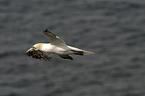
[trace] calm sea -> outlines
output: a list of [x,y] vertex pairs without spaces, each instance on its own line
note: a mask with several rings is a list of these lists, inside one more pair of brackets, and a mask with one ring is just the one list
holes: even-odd
[[[0,0],[0,96],[145,96],[145,0]],[[65,60],[60,58],[56,55],[52,55],[53,60],[47,62],[34,59],[25,55],[25,52],[34,44],[40,42],[49,42],[49,39],[41,32],[46,29],[48,29],[66,41],[67,44],[96,53],[94,55],[82,56],[73,56],[74,60]]]

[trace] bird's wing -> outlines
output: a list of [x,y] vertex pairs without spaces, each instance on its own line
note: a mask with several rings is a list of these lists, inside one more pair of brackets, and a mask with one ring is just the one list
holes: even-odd
[[69,55],[57,55],[64,59],[68,59],[73,60],[73,58]]
[[45,31],[43,31],[44,34],[49,37],[50,41],[51,44],[61,46],[66,46],[65,42],[60,38],[49,31],[48,30],[47,28]]

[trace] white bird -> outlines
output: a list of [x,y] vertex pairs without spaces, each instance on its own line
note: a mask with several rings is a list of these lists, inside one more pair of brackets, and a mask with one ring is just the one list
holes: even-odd
[[51,54],[56,54],[62,58],[64,59],[68,59],[73,60],[73,58],[69,55],[81,55],[94,54],[93,52],[87,51],[74,47],[66,45],[64,41],[60,38],[57,36],[53,34],[49,31],[48,30],[47,28],[45,31],[43,31],[44,34],[49,37],[50,41],[50,43],[37,43],[32,46],[26,53],[28,56],[33,56],[31,57],[40,59],[43,58],[44,60],[48,60],[51,58],[49,57],[42,52],[45,52]]

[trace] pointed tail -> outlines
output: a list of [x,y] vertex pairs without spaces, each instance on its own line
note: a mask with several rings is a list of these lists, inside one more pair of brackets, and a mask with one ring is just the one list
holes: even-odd
[[94,52],[87,51],[83,51],[84,55],[95,54]]
[[69,46],[68,46],[73,52],[77,52],[73,54],[78,55],[84,55],[95,54],[92,52],[83,50],[75,47]]

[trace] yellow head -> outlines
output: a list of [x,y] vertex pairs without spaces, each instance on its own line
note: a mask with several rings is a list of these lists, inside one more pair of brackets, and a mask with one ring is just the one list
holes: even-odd
[[39,50],[43,49],[42,48],[43,43],[38,43],[32,46]]

